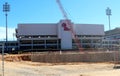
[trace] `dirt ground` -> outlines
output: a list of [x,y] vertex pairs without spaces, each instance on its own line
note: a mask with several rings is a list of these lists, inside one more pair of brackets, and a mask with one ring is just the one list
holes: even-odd
[[[8,62],[5,61],[5,76],[120,76],[120,69],[113,69],[114,64],[110,63],[68,63],[62,64],[64,63],[58,64],[42,63],[37,63],[28,61],[14,62],[10,62],[6,61]],[[2,67],[1,65],[0,72],[1,74],[2,72]],[[1,60],[0,63],[2,63]]]
[[[15,61],[14,60],[12,61],[5,61],[4,64],[4,75],[7,76],[120,76],[120,69],[113,69],[114,65],[113,63],[58,63],[60,64],[56,63],[42,63],[38,62],[24,61],[17,61],[19,60]],[[2,62],[0,59],[0,74],[1,74],[0,76],[2,75]]]

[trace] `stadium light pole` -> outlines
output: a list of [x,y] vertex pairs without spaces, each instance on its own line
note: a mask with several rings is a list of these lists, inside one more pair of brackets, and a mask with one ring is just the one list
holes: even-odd
[[6,51],[8,51],[8,45],[7,47],[8,37],[8,33],[7,20],[8,13],[10,10],[10,6],[6,1],[4,5],[3,3],[3,12],[5,12],[6,22]]
[[[109,33],[108,33],[110,35],[111,26],[110,26],[110,16],[111,16],[111,9],[108,6],[106,10],[106,14],[108,16],[108,22],[109,22]],[[108,42],[108,47],[111,48],[109,47],[109,42]],[[110,40],[109,41],[110,41]]]
[[106,10],[106,15],[108,16],[109,26],[109,32],[111,29],[110,22],[111,10],[108,6]]

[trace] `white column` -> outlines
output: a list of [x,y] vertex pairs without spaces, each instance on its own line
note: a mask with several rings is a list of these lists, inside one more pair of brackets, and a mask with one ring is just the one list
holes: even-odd
[[61,40],[61,49],[72,49],[72,35],[70,29],[69,31],[69,27],[70,26],[66,25],[66,21],[65,20],[61,20],[58,24],[58,36]]

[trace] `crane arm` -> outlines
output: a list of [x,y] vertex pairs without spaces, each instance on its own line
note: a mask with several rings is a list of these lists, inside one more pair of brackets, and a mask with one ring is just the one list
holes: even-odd
[[67,13],[65,11],[60,1],[61,0],[56,0],[59,6],[59,8],[60,8],[64,18],[67,19],[68,19]]

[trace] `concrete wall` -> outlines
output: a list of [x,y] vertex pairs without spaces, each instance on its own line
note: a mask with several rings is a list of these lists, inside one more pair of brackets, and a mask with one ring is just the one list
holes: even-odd
[[31,60],[34,62],[45,62],[52,63],[67,62],[107,62],[116,60],[120,60],[120,53],[118,52],[99,52],[93,53],[95,52],[89,53],[85,52],[87,53],[75,53],[71,54],[73,53],[69,54],[68,53],[64,54],[66,53],[62,54],[54,53],[43,54],[39,54],[35,53],[37,54],[32,54],[31,56]]
[[49,24],[45,23],[47,24],[18,24],[18,35],[57,35],[57,25],[55,24]]
[[74,30],[75,30],[77,35],[105,35],[104,32],[104,25],[100,24],[74,24]]

